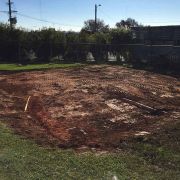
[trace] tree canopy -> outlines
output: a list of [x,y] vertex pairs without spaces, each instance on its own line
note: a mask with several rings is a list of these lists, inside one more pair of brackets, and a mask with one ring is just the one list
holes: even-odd
[[84,26],[80,32],[67,31],[69,32],[57,30],[53,28],[45,28],[38,30],[27,31],[24,29],[14,28],[11,30],[9,26],[4,24],[0,24],[0,61],[7,60],[10,62],[28,63],[31,62],[31,57],[36,58],[36,62],[50,62],[52,58],[56,58],[62,56],[65,60],[74,62],[74,59],[79,60],[84,60],[89,52],[92,52],[94,57],[99,60],[106,59],[108,50],[107,49],[110,43],[116,45],[125,43],[129,43],[131,40],[131,30],[122,27],[118,28],[110,29],[109,26],[104,23],[104,21],[100,20],[97,21],[97,30],[98,31],[94,32],[94,28],[95,24],[94,20],[88,20],[84,22]]
[[99,19],[97,21],[96,28],[95,25],[95,20],[91,19],[84,22],[84,28],[83,26],[82,31],[91,32],[95,32],[95,28],[97,32],[101,32],[105,33],[109,31],[109,25],[106,25],[104,21]]
[[135,27],[141,26],[140,25],[135,19],[129,18],[125,20],[121,20],[121,21],[116,23],[116,27],[120,28],[121,27],[128,27],[126,28]]

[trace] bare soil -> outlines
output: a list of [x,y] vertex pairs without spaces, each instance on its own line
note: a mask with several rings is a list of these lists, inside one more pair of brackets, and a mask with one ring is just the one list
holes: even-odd
[[[90,66],[78,68],[27,72],[11,73],[0,73],[0,119],[6,122],[13,128],[16,133],[35,140],[39,143],[45,145],[55,145],[61,148],[71,148],[80,149],[87,148],[114,149],[120,147],[121,143],[131,138],[150,135],[159,131],[169,124],[174,123],[180,120],[180,83],[178,78],[156,74],[144,71],[140,71],[116,66],[104,66]],[[24,110],[28,97],[31,97],[28,106],[26,113]]]

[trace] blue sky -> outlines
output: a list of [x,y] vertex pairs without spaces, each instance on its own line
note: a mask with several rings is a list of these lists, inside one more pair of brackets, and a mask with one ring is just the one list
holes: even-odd
[[[65,30],[73,30],[77,31],[81,29],[85,20],[94,18],[94,7],[95,3],[103,5],[98,10],[98,18],[103,19],[105,23],[110,25],[110,27],[114,27],[116,23],[122,19],[127,19],[125,18],[131,17],[135,19],[139,22],[145,25],[175,25],[180,24],[180,0],[13,0],[14,4],[14,9],[23,14],[40,19],[44,19],[48,21],[52,21],[52,23],[41,22],[31,19],[30,19],[17,15],[18,21],[18,26],[30,29],[37,29],[43,27],[54,27],[58,29]],[[7,0],[0,0],[0,11],[9,10],[6,4]],[[0,13],[0,22],[7,22],[8,18],[7,14],[3,13]]]

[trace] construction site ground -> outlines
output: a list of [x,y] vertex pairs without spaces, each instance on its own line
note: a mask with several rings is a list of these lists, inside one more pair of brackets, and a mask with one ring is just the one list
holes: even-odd
[[88,66],[75,68],[24,72],[0,72],[0,119],[7,123],[13,129],[15,133],[27,138],[33,139],[38,143],[44,145],[53,145],[63,148],[86,149],[90,148],[105,149],[115,149],[120,147],[122,142],[135,137],[152,135],[163,129],[170,124],[175,123],[180,120],[180,82],[178,78],[153,73],[145,71],[126,68],[118,66],[98,65]]

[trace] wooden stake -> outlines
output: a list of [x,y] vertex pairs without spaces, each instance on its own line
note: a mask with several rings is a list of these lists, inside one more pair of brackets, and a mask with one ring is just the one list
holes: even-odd
[[24,111],[25,113],[27,110],[28,106],[31,96],[29,96],[27,100],[26,105]]

